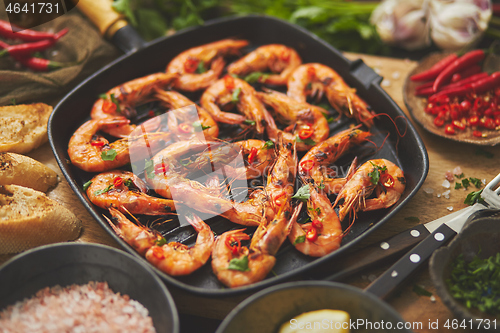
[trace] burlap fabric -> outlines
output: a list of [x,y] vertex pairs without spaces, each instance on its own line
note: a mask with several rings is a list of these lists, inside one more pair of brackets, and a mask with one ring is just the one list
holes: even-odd
[[[121,54],[119,50],[101,37],[97,29],[74,8],[68,13],[36,28],[42,30],[59,31],[65,27],[69,28],[69,32],[59,40],[57,44],[44,54],[51,60],[66,63],[76,63],[72,66],[47,72],[35,72],[22,67],[10,57],[4,57],[0,59],[0,105],[7,105],[14,102],[18,104],[22,103],[43,102],[52,104],[84,79]],[[3,1],[0,1],[0,18],[6,20],[6,14],[3,6]]]

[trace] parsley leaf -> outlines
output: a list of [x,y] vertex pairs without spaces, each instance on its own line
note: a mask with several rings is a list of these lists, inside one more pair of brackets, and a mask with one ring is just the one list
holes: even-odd
[[335,120],[336,119],[331,116],[327,114],[322,112],[323,115],[326,119],[328,124],[329,124],[335,121]]
[[308,200],[310,197],[310,191],[309,184],[307,184],[298,189],[298,190],[292,197],[292,199],[297,199],[304,202]]
[[154,168],[154,164],[153,160],[146,160],[144,170],[146,174],[149,179],[153,179],[155,177]]
[[200,121],[196,121],[192,123],[193,128],[195,132],[200,132],[206,129],[208,129],[212,126],[204,126]]
[[469,179],[470,183],[474,184],[476,188],[481,188],[482,184],[481,180],[477,178],[469,177]]
[[245,271],[250,271],[249,267],[248,266],[248,256],[245,256],[240,259],[236,258],[231,259],[228,266],[228,269],[232,270],[236,270],[244,272]]
[[118,100],[116,99],[114,94],[111,94],[110,96],[111,102],[113,102],[116,106],[116,111],[119,113],[121,113],[121,111]]
[[196,71],[197,74],[201,74],[206,72],[207,70],[205,66],[205,64],[203,60],[199,61]]
[[155,245],[159,246],[163,246],[163,245],[167,244],[167,242],[165,238],[164,237],[160,237],[162,238],[155,241]]
[[86,182],[83,186],[83,189],[85,192],[92,183],[92,181],[90,180]]
[[455,185],[455,189],[459,189],[462,188],[462,184],[458,182],[456,182]]
[[482,199],[481,196],[482,190],[478,190],[480,191],[474,191],[468,194],[465,200],[464,201],[465,204],[472,205],[476,203],[476,202],[481,203],[485,202],[484,201],[483,197]]
[[371,183],[375,185],[378,184],[378,183],[380,179],[380,175],[381,170],[382,172],[387,170],[387,167],[385,166],[381,167],[377,165],[370,161],[370,162],[374,168],[368,175],[370,178]]
[[269,75],[261,72],[253,72],[245,77],[244,80],[249,83],[253,83],[258,82],[260,81],[258,80],[265,81]]
[[105,93],[101,94],[100,93],[99,98],[102,99],[107,100],[108,98],[107,94]]
[[110,150],[106,150],[102,151],[101,156],[102,160],[107,161],[112,161],[116,158],[117,154],[116,150],[112,149],[108,149]]
[[304,235],[300,235],[302,236],[299,236],[294,240],[293,245],[299,244],[300,243],[304,243],[306,238],[306,236]]
[[462,185],[466,190],[470,185],[469,179],[466,178],[462,180]]
[[95,196],[103,194],[107,192],[113,188],[113,184],[111,184],[104,189],[95,191],[94,194]]
[[244,124],[250,125],[252,126],[256,124],[257,123],[253,120],[246,119],[244,122]]
[[236,103],[238,103],[240,100],[241,88],[239,87],[233,91],[231,98],[231,102]]
[[269,149],[274,148],[274,142],[270,140],[266,141],[264,145],[261,149]]

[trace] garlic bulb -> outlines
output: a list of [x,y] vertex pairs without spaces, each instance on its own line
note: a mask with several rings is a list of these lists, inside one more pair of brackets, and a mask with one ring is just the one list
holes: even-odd
[[487,28],[492,12],[490,0],[430,0],[430,9],[431,38],[437,46],[443,49],[453,51],[463,48],[473,43],[479,39]]
[[385,43],[402,47],[411,50],[422,48],[430,45],[428,17],[428,0],[383,0],[371,14],[370,21],[375,27],[380,37]]

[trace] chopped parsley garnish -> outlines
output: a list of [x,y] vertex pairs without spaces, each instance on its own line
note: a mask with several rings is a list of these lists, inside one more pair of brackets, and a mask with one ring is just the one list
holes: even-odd
[[455,185],[455,189],[459,189],[462,188],[462,184],[458,182],[456,182]]
[[456,178],[460,179],[464,177],[464,173],[459,174],[461,175],[455,175]]
[[244,80],[249,83],[253,83],[261,81],[265,81],[269,75],[261,72],[253,72],[245,77]]
[[200,132],[206,129],[208,129],[212,126],[204,126],[200,121],[196,121],[192,123],[193,128],[195,132]]
[[480,179],[471,177],[469,179],[470,183],[474,184],[476,188],[480,188],[482,185],[482,183]]
[[293,245],[299,244],[300,243],[304,243],[306,238],[306,236],[304,235],[300,235],[302,236],[299,236],[294,240]]
[[121,113],[121,111],[118,100],[116,99],[114,94],[111,94],[110,97],[111,102],[113,102],[116,106],[116,111],[119,113]]
[[109,185],[104,189],[95,191],[94,194],[95,196],[103,194],[107,192],[113,188],[113,184],[110,185]]
[[236,270],[244,272],[246,271],[250,271],[249,267],[248,266],[248,256],[245,256],[240,259],[236,258],[231,259],[228,266],[228,269],[232,270]]
[[296,193],[292,196],[292,199],[296,199],[304,202],[308,200],[310,197],[310,191],[309,184],[307,184],[298,189]]
[[112,161],[116,158],[117,154],[116,150],[112,149],[108,149],[110,150],[106,150],[102,151],[101,156],[102,160],[107,161]]
[[128,179],[124,181],[124,184],[126,187],[130,187],[134,185],[133,181],[130,179]]
[[370,162],[374,168],[368,175],[370,178],[371,183],[375,185],[379,183],[381,172],[387,171],[387,167],[385,166],[381,167],[377,165],[370,161]]
[[196,71],[197,74],[201,74],[206,72],[207,70],[205,66],[205,65],[204,61],[200,60],[202,61],[199,61]]
[[450,278],[446,280],[449,289],[452,296],[461,302],[468,308],[475,308],[483,312],[497,316],[500,312],[500,253],[484,259],[480,258],[476,255],[472,261],[468,262],[465,261],[463,254],[459,254],[453,262]]
[[92,183],[92,181],[90,180],[86,182],[83,186],[83,189],[85,192]]
[[153,160],[146,160],[144,170],[146,174],[149,179],[153,179],[155,177],[154,168],[154,164]]
[[231,102],[236,103],[238,103],[240,100],[241,88],[239,87],[235,89],[234,90],[231,97]]
[[322,112],[323,115],[326,119],[329,124],[335,121],[335,120],[336,119],[331,116],[327,114]]
[[274,142],[270,140],[266,141],[264,145],[261,149],[269,149],[274,148]]
[[480,191],[474,191],[468,194],[465,200],[464,201],[465,204],[472,205],[476,203],[476,202],[481,203],[485,202],[484,201],[484,200],[481,196],[482,190],[478,190]]
[[101,94],[100,93],[99,98],[106,100],[108,99],[108,98],[107,94],[103,93],[105,94]]
[[167,244],[167,242],[165,238],[163,237],[161,237],[161,238],[155,241],[155,245],[159,246],[163,246],[163,245]]
[[252,126],[256,124],[257,123],[253,120],[246,119],[244,122],[244,124],[250,125]]

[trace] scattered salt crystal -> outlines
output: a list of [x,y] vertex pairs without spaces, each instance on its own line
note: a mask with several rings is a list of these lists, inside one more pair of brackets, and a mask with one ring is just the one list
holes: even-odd
[[451,185],[449,181],[446,179],[445,179],[442,184],[443,187],[446,188],[450,188],[450,184]]
[[393,79],[399,79],[400,77],[400,73],[397,71],[393,73],[392,76]]
[[377,278],[377,276],[373,274],[371,274],[368,276],[368,280],[371,282],[375,281]]
[[482,182],[483,185],[486,185],[486,179],[483,179]]
[[447,199],[449,199],[450,198],[449,193],[450,195],[450,190],[448,190],[442,193],[442,195]]
[[453,211],[453,206],[448,206],[447,209],[449,211]]
[[380,68],[376,67],[374,68],[373,68],[375,72],[375,73],[380,75],[381,71]]
[[441,194],[437,194],[437,197],[440,198],[441,196]]
[[434,295],[431,295],[430,297],[430,301],[434,303],[435,301],[436,303],[436,299]]
[[384,79],[381,84],[383,87],[389,87],[391,84],[392,83],[388,80],[386,80]]
[[446,171],[445,175],[445,179],[451,182],[452,181],[454,180],[454,177],[451,171],[447,170],[449,171]]
[[58,55],[59,51],[57,50],[55,50],[50,53],[52,57],[53,56],[54,57]]
[[425,187],[424,186],[423,191],[428,194],[432,194],[434,191],[434,189],[429,187]]
[[453,173],[453,174],[458,176],[462,174],[463,172],[460,166],[458,166],[454,168]]

